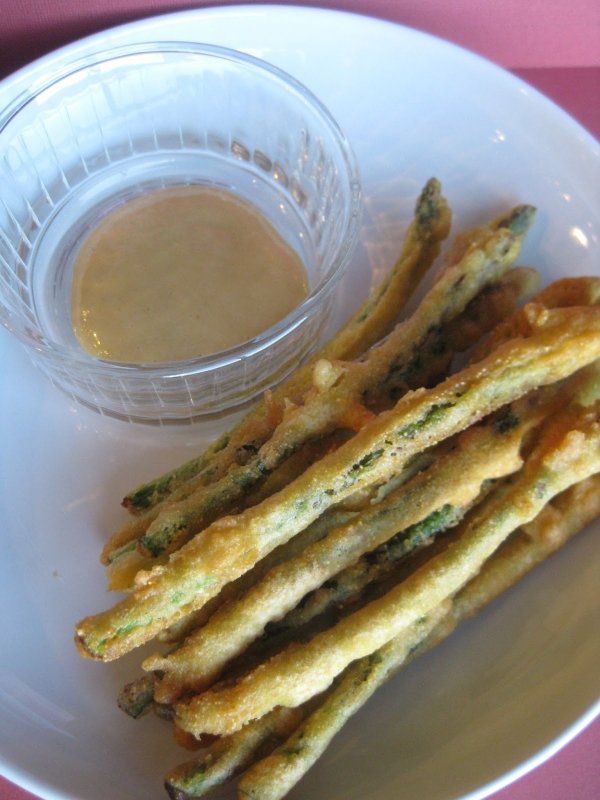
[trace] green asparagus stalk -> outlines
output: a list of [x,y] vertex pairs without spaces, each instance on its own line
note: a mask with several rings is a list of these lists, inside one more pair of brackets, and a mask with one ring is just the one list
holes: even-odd
[[172,770],[165,778],[165,787],[171,800],[186,800],[203,796],[213,788],[224,783],[241,772],[263,754],[268,753],[284,740],[300,722],[303,712],[299,709],[287,709],[279,708],[261,718],[252,722],[231,736],[218,739],[198,758],[193,759]]
[[469,246],[456,263],[447,263],[438,279],[413,315],[402,323],[378,347],[371,349],[363,360],[348,363],[333,372],[337,377],[325,391],[315,391],[308,395],[304,403],[290,410],[258,452],[247,464],[232,469],[220,480],[198,489],[182,501],[171,504],[150,524],[138,543],[139,550],[146,555],[156,556],[166,550],[175,549],[268,475],[306,441],[329,433],[344,424],[345,418],[366,401],[374,387],[385,387],[385,393],[393,395],[390,386],[402,396],[409,387],[404,384],[406,364],[414,362],[432,329],[458,316],[485,285],[496,280],[507,271],[519,253],[523,239],[532,222],[535,212],[531,206],[519,206],[508,215],[475,232],[469,232]]
[[[433,385],[445,377],[455,356],[465,350],[513,313],[519,304],[530,298],[539,285],[539,275],[533,268],[512,268],[496,282],[486,285],[467,306],[460,315],[445,325],[434,327],[427,336],[427,341],[413,362],[407,365],[401,377],[402,384],[412,389]],[[109,590],[129,590],[137,571],[163,562],[165,556],[147,557],[137,551],[137,541],[164,507],[163,503],[140,515],[117,531],[105,545],[101,559],[108,567]],[[276,469],[259,489],[244,496],[243,503],[247,507],[274,492],[274,487],[289,482],[290,465],[300,459],[299,474],[311,460],[316,460],[311,452],[316,445],[308,443]],[[400,389],[389,384],[380,388],[376,397],[371,393],[372,405],[388,408],[394,403],[390,394],[396,395]],[[180,493],[176,489],[170,496],[170,502],[176,501]],[[234,509],[223,508],[220,513],[232,513]],[[328,443],[330,437],[325,437],[320,442]]]
[[[370,558],[353,567],[359,558],[386,542],[388,559],[394,561],[417,546],[426,537],[456,521],[465,508],[476,500],[485,481],[501,478],[518,470],[522,466],[521,444],[528,431],[544,418],[548,403],[532,399],[514,408],[510,430],[495,424],[494,420],[464,432],[450,451],[436,460],[432,465],[347,523],[274,568],[235,601],[224,605],[195,633],[189,636],[180,648],[165,656],[156,654],[144,660],[143,669],[158,672],[156,696],[159,702],[172,703],[180,693],[204,689],[217,677],[223,667],[263,634],[267,624],[292,610],[309,591],[316,589],[345,569],[352,569],[355,585],[357,568],[365,576],[372,571]],[[432,514],[436,517],[429,525],[415,528]],[[461,481],[454,480],[458,473]]]
[[553,419],[520,474],[506,490],[497,492],[482,504],[451,546],[434,557],[386,594],[307,642],[287,649],[245,676],[232,686],[214,688],[176,705],[176,722],[182,729],[194,733],[231,733],[250,719],[261,716],[277,705],[295,707],[327,688],[349,663],[374,652],[453,595],[478,573],[485,562],[516,529],[534,519],[551,499],[562,491],[600,471],[600,403],[588,410],[570,408],[562,418]]
[[[442,243],[450,231],[451,213],[442,195],[439,181],[432,177],[425,185],[416,203],[414,219],[408,229],[400,255],[383,282],[321,351],[272,392],[270,404],[283,402],[286,397],[295,401],[311,386],[312,366],[320,357],[332,360],[353,360],[386,335],[393,326],[422,278],[437,257]],[[135,512],[150,508],[191,479],[208,470],[202,479],[209,483],[221,476],[235,462],[238,449],[247,445],[256,446],[256,441],[265,441],[271,430],[268,405],[263,401],[247,414],[233,430],[223,435],[203,453],[180,466],[130,492],[122,501],[125,506]]]
[[79,622],[76,629],[76,642],[82,655],[103,660],[111,660],[152,639],[163,629],[202,606],[228,582],[239,577],[274,548],[293,537],[333,505],[363,487],[386,481],[416,454],[475,423],[493,411],[540,386],[559,381],[600,357],[600,308],[542,310],[537,318],[531,309],[529,337],[508,341],[489,356],[457,373],[433,389],[413,392],[402,398],[394,408],[377,416],[349,441],[311,467],[284,490],[239,515],[218,520],[176,552],[164,566],[138,576],[138,588],[112,608]]
[[363,658],[348,667],[338,685],[332,688],[318,708],[298,726],[290,737],[269,755],[251,766],[239,784],[239,798],[246,800],[281,800],[314,764],[349,718],[356,713],[383,683],[403,666],[448,637],[461,622],[475,614],[522,579],[529,571],[549,557],[600,514],[600,475],[587,479],[564,491],[546,505],[534,520],[514,532],[488,560],[479,572],[452,600],[449,612],[445,613],[430,633],[409,647],[410,629],[373,654]]

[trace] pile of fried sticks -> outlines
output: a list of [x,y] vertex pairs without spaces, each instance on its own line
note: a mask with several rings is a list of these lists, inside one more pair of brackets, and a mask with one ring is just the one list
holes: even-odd
[[421,192],[399,259],[381,286],[312,361],[267,395],[235,427],[195,459],[131,492],[123,502],[135,516],[107,542],[102,555],[112,589],[127,592],[117,605],[77,624],[76,641],[82,655],[107,662],[155,639],[161,650],[143,660],[143,674],[123,689],[118,704],[135,718],[151,708],[170,722],[179,742],[198,751],[195,758],[169,772],[164,783],[171,798],[195,798],[239,774],[238,797],[267,800],[283,797],[319,757],[340,728],[393,672],[449,635],[456,626],[518,580],[600,514],[600,278],[568,277],[540,290],[535,269],[514,266],[536,211],[524,204],[482,226],[457,235],[413,313],[404,310],[437,259],[450,230],[450,211],[435,178]]

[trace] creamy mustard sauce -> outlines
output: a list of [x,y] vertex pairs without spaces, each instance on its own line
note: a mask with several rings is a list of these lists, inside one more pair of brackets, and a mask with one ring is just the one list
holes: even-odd
[[299,256],[255,208],[227,192],[199,185],[174,187],[153,191],[128,203],[106,216],[85,240],[73,266],[72,317],[74,331],[83,348],[96,357],[121,362],[154,362],[178,360],[213,354],[243,342],[266,330],[293,310],[307,295],[307,276]]

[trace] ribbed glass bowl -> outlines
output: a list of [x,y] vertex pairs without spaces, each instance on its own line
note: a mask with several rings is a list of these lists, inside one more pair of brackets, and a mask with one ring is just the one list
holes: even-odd
[[[306,88],[278,69],[252,57],[223,48],[178,42],[144,44],[99,53],[69,65],[0,113],[0,320],[25,345],[34,361],[56,385],[78,401],[101,412],[136,421],[174,421],[223,412],[244,403],[285,376],[315,346],[325,322],[334,289],[343,274],[356,241],[360,214],[360,186],[351,146],[329,112]],[[77,342],[71,322],[71,285],[74,254],[93,225],[118,204],[152,189],[196,183],[225,189],[252,203],[299,253],[308,272],[309,297],[283,320],[250,341],[213,356],[161,364],[121,364],[88,356]]]

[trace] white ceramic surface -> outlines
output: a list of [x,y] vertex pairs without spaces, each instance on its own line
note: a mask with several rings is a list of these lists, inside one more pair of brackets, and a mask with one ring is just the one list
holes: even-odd
[[[600,146],[582,128],[530,87],[476,56],[420,33],[374,20],[321,10],[251,6],[185,12],[114,29],[44,59],[0,84],[0,106],[62,59],[102,45],[154,39],[189,39],[240,48],[286,69],[320,96],[347,132],[359,161],[366,201],[360,246],[341,291],[334,325],[355,306],[393,260],[421,186],[431,174],[439,177],[455,213],[457,229],[523,200],[539,206],[539,216],[521,259],[540,268],[546,280],[567,274],[600,273]],[[0,532],[3,552],[0,561],[0,772],[45,799],[144,800],[163,797],[162,774],[188,755],[172,743],[169,730],[158,719],[129,720],[114,705],[119,685],[138,672],[139,652],[112,666],[80,661],[71,637],[75,620],[110,605],[97,555],[105,538],[124,516],[118,501],[128,488],[191,455],[213,433],[206,426],[153,428],[106,419],[73,404],[36,372],[16,341],[0,331]],[[597,526],[589,530],[440,647],[402,672],[349,724],[290,797],[305,800],[446,800],[483,798],[554,752],[600,711],[599,567]]]

